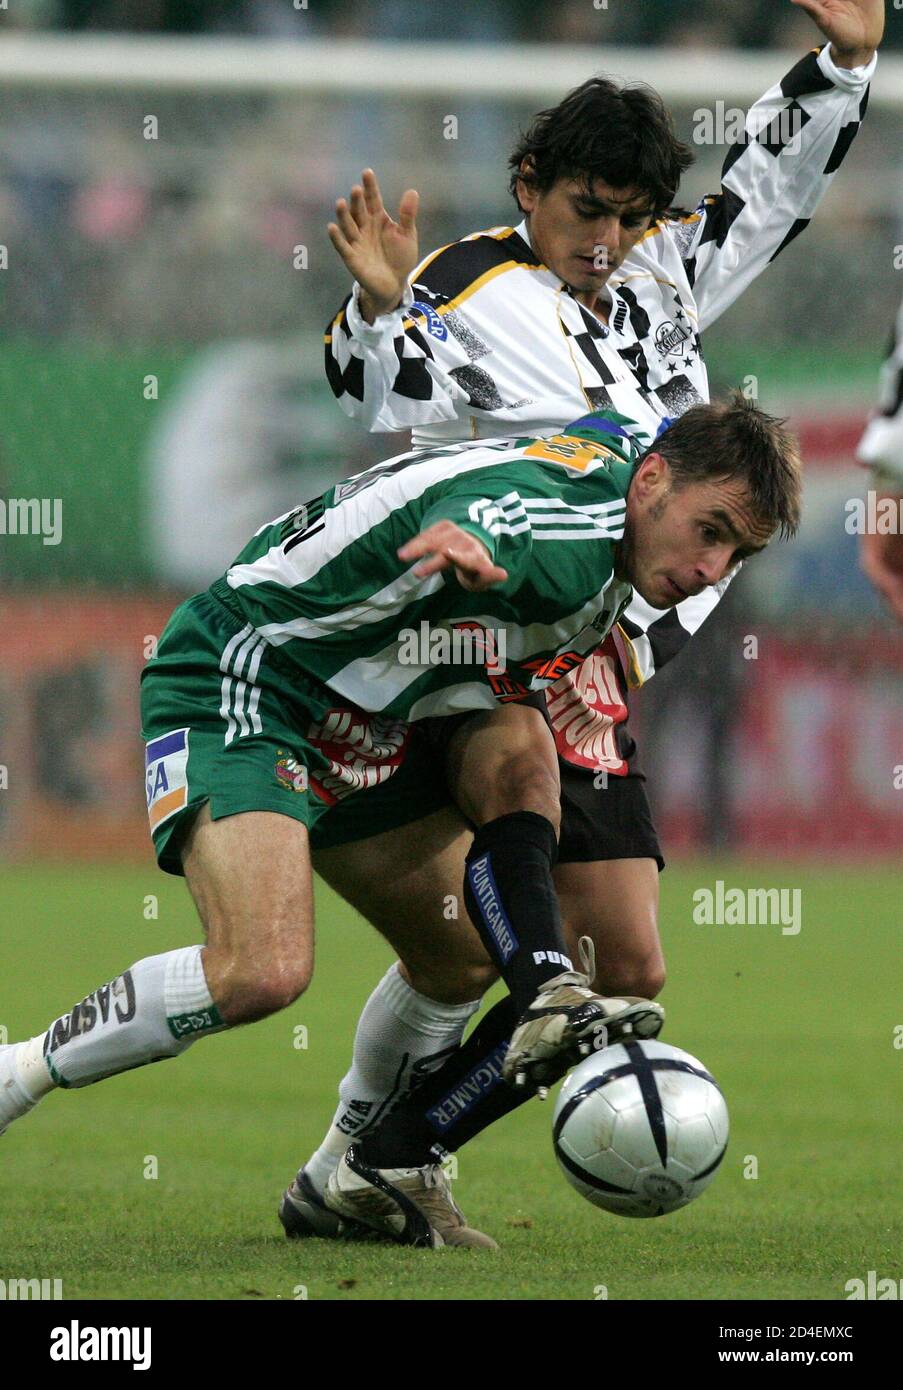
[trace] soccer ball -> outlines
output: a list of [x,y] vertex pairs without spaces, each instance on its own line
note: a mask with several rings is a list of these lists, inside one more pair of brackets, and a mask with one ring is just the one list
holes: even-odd
[[712,1181],[727,1147],[729,1124],[726,1103],[718,1085],[702,1064],[687,1052],[657,1041],[633,1041],[604,1049],[581,1062],[566,1078],[556,1104],[553,1122],[553,1141],[559,1164],[571,1185],[593,1204],[625,1217],[652,1217],[666,1214],[693,1201]]

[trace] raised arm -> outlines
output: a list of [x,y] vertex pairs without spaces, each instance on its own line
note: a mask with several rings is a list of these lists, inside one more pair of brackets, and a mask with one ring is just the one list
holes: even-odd
[[355,282],[351,292],[325,334],[326,375],[343,411],[373,431],[391,431],[448,421],[466,413],[469,397],[449,373],[469,365],[469,358],[430,303],[429,287],[417,284],[417,303],[409,281],[425,271],[435,257],[429,257],[417,269],[418,245],[416,222],[418,195],[414,189],[404,192],[395,221],[386,211],[375,174],[367,169],[348,200],[338,199],[335,222],[328,225],[329,238]]
[[[672,227],[694,287],[702,329],[716,320],[772,260],[804,230],[851,146],[865,113],[876,48],[883,34],[884,0],[790,0],[808,12],[830,42],[806,55],[748,111],[742,137],[729,147],[723,166],[721,192],[703,199],[691,217]],[[695,114],[700,121],[708,114],[703,107]]]
[[353,186],[350,203],[341,197],[336,204],[336,222],[328,224],[328,234],[333,245],[359,289],[359,309],[364,322],[372,326],[376,317],[389,313],[401,304],[411,272],[418,262],[418,239],[416,225],[419,196],[415,189],[406,190],[400,201],[397,221],[393,220],[385,208],[375,174],[371,168],[363,171],[362,184]]
[[885,21],[885,0],[790,0],[808,13],[831,44],[831,57],[839,68],[852,69],[870,64],[883,37]]

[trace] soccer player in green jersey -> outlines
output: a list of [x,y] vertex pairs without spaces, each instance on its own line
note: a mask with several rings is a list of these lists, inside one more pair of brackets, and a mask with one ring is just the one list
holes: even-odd
[[[200,1036],[261,1018],[290,1004],[309,985],[313,963],[313,913],[308,832],[350,789],[330,751],[330,731],[355,719],[398,756],[379,759],[404,798],[422,779],[405,745],[411,720],[484,709],[530,697],[604,639],[635,590],[660,608],[720,581],[738,561],[764,547],[777,529],[792,535],[799,521],[799,477],[797,447],[779,424],[739,396],[727,405],[694,407],[641,455],[619,419],[589,415],[552,439],[451,446],[407,454],[377,465],[260,529],[221,580],[177,608],[141,681],[149,817],[160,867],[186,877],[207,942],[140,960],[28,1041],[0,1047],[0,1132],[54,1087],[77,1088],[138,1065],[179,1054]],[[537,1083],[558,1075],[596,1034],[654,1036],[662,1015],[649,1001],[601,998],[567,960],[551,877],[555,828],[516,804],[481,828],[468,861],[464,898],[484,945],[508,985],[516,1011],[505,1076]],[[452,1201],[430,1180],[428,1234],[472,1244],[492,1243],[465,1227]]]

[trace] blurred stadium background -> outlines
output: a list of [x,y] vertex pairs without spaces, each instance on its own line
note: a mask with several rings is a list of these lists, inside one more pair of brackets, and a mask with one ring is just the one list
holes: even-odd
[[[648,81],[662,92],[685,139],[700,106],[747,106],[815,42],[813,24],[783,0],[679,6],[667,0],[527,4],[525,0],[460,0],[442,9],[405,0],[347,4],[346,0],[11,0],[0,12],[0,240],[8,250],[0,281],[6,335],[0,365],[0,497],[62,499],[62,542],[46,546],[39,535],[0,537],[0,759],[9,782],[0,795],[0,856],[123,859],[151,865],[143,806],[136,675],[177,598],[207,585],[260,522],[407,442],[400,436],[367,436],[341,415],[322,374],[322,332],[346,292],[345,274],[324,233],[334,202],[372,163],[391,207],[407,185],[420,188],[423,251],[475,229],[512,220],[504,163],[516,131],[529,115],[596,71]],[[705,338],[713,387],[754,383],[763,407],[789,415],[802,436],[808,468],[805,527],[797,542],[755,563],[686,656],[637,696],[652,794],[666,851],[853,856],[899,853],[903,792],[893,787],[899,735],[901,640],[857,569],[856,538],[845,531],[845,501],[863,494],[867,480],[853,461],[901,289],[893,251],[903,241],[902,18],[894,9],[866,123],[815,222]],[[680,198],[688,207],[716,186],[724,148],[700,145]],[[458,118],[457,139],[445,139],[447,114]]]

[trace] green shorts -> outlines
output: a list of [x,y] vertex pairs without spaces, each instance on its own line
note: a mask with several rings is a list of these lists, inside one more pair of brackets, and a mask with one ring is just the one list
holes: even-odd
[[213,820],[248,811],[273,811],[301,820],[310,831],[312,849],[363,839],[420,819],[450,802],[443,776],[437,776],[437,755],[415,725],[361,711],[315,680],[303,678],[221,598],[208,590],[176,608],[141,679],[142,735],[146,742],[146,795],[151,832],[160,868],[181,875],[181,849],[186,830],[201,807],[208,802]]

